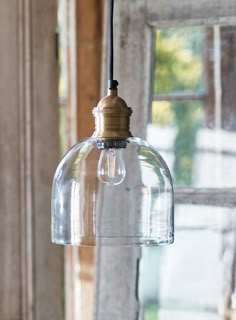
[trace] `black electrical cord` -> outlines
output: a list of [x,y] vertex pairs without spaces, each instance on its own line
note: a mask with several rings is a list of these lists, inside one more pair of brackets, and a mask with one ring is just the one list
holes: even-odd
[[114,0],[110,0],[110,11],[109,16],[110,20],[109,23],[109,73],[108,88],[111,89],[117,89],[118,83],[118,81],[113,79],[114,61],[114,53],[113,34],[113,24],[114,6]]

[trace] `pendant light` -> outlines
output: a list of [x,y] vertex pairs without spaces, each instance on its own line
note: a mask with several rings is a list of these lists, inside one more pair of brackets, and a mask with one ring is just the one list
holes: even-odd
[[129,127],[132,110],[127,105],[125,101],[118,96],[117,91],[118,82],[113,79],[113,12],[114,0],[110,0],[110,55],[108,93],[92,111],[95,118],[95,131],[92,136],[76,143],[68,152],[61,161],[56,171],[53,182],[51,207],[52,211],[52,242],[64,245],[161,245],[173,243],[174,238],[174,203],[172,179],[166,163],[157,151],[145,141],[132,135]]

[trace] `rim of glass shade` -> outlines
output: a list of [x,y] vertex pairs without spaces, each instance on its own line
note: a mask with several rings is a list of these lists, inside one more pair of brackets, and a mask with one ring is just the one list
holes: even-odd
[[174,242],[174,232],[169,232],[167,237],[166,235],[164,240],[160,237],[156,238],[157,237],[150,237],[128,236],[121,237],[113,236],[104,236],[78,237],[76,241],[63,241],[57,240],[56,242],[53,238],[52,241],[53,243],[68,246],[88,246],[88,247],[101,245],[102,246],[138,246],[159,246],[171,244]]

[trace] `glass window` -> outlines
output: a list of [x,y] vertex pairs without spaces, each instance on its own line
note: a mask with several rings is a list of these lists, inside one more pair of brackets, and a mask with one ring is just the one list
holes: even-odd
[[[143,248],[140,266],[139,293],[143,320],[190,320],[235,319],[236,296],[235,287],[236,218],[234,206],[227,197],[235,186],[236,176],[235,164],[236,118],[235,110],[236,92],[232,85],[236,79],[235,57],[236,49],[236,26],[215,26],[213,27],[191,27],[156,30],[155,35],[155,59],[153,79],[153,90],[150,116],[147,132],[147,140],[156,147],[167,161],[173,176],[176,193],[175,225],[176,229],[174,246],[158,248]],[[196,195],[200,192],[202,199],[196,202]],[[192,194],[188,196],[190,189]]]
[[236,50],[234,42],[236,27],[215,27],[211,28],[197,27],[175,29],[165,29],[156,31],[153,95],[150,120],[147,130],[147,138],[166,158],[172,172],[175,186],[214,187],[235,187],[236,171],[232,170],[235,158],[235,149],[233,141],[235,141],[235,113],[234,102],[236,98],[231,83],[234,78],[234,54]]

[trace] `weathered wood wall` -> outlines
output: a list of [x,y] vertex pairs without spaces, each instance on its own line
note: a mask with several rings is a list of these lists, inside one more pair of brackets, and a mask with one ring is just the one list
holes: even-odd
[[55,48],[55,35],[57,15],[57,3],[52,0],[26,0],[12,1],[5,0],[0,2],[0,67],[1,71],[0,80],[0,166],[1,170],[0,181],[0,262],[1,266],[0,281],[0,319],[7,320],[17,319],[21,320],[62,319],[62,249],[50,243],[50,200],[52,179],[58,159],[58,109],[57,86],[57,64]]
[[236,10],[236,5],[235,1],[229,0],[222,1],[220,0],[211,0],[207,1],[203,0],[198,1],[186,0],[176,1],[178,0],[169,0],[167,5],[165,0],[155,1],[157,0],[147,0],[146,15],[147,13],[147,23],[152,26],[158,27],[163,26],[169,26],[175,27],[181,25],[200,25],[216,23],[227,24],[235,22]]

